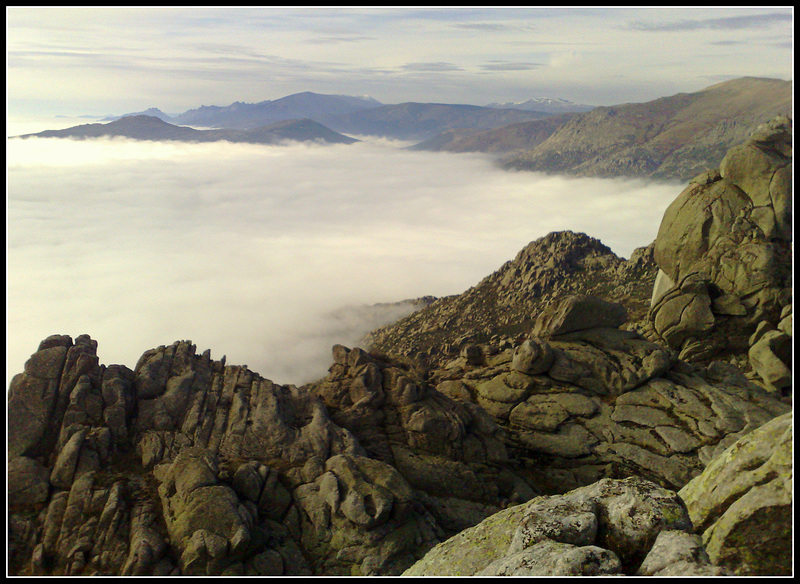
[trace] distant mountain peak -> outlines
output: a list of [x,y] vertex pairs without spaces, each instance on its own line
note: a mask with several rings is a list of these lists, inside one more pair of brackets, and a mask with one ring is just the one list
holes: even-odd
[[129,113],[118,116],[111,115],[99,120],[103,122],[114,121],[128,117],[133,117],[142,115],[154,117],[166,122],[170,121],[172,118],[170,115],[166,114],[156,107],[151,107],[143,111],[130,113]]
[[542,97],[533,97],[533,98],[520,102],[514,102],[510,105],[522,105],[532,103],[553,103],[566,104],[573,103],[568,100],[562,98]]
[[574,103],[566,99],[557,97],[535,97],[522,102],[491,103],[487,107],[498,109],[519,109],[529,111],[539,111],[547,113],[560,113],[583,112],[591,110],[594,106]]
[[157,116],[147,113],[142,113],[138,114],[131,114],[125,115],[116,120],[109,123],[114,124],[119,124],[127,122],[134,122],[149,121],[162,124],[168,124],[164,120]]
[[268,100],[257,103],[236,102],[227,106],[204,106],[186,111],[172,119],[177,123],[188,125],[219,128],[242,129],[251,129],[284,120],[293,119],[310,118],[320,123],[326,123],[332,117],[351,113],[383,105],[378,101],[361,96],[333,95],[306,91],[289,95],[273,100]]

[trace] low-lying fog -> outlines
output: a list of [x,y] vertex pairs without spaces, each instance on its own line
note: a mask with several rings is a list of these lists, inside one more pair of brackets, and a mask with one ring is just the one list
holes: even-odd
[[228,364],[242,364],[278,383],[303,383],[322,377],[331,363],[330,348],[335,342],[351,346],[380,322],[342,307],[461,293],[514,257],[525,244],[554,230],[582,231],[599,238],[623,258],[654,239],[663,212],[682,186],[634,180],[578,179],[501,171],[484,155],[413,153],[383,140],[344,146],[152,143],[121,140],[76,141],[53,139],[8,140],[7,331],[7,382],[19,372],[40,341],[51,334],[90,335],[97,340],[101,364],[121,363],[133,368],[143,351],[179,340],[193,340],[199,352],[210,349],[215,360],[226,354]]

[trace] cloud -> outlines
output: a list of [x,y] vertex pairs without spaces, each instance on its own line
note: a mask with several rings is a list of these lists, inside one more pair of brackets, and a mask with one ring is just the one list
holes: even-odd
[[[674,93],[700,90],[698,78],[715,73],[791,78],[791,8],[726,8],[722,7],[653,9],[549,7],[349,8],[195,7],[157,7],[13,7],[8,10],[7,73],[8,109],[14,113],[76,114],[139,111],[155,105],[164,111],[179,112],[205,104],[225,105],[235,101],[256,102],[304,91],[354,95],[369,94],[385,103],[429,101],[478,104],[521,100],[531,91],[530,72],[536,63],[535,91],[587,103],[607,105],[653,99]],[[645,32],[700,30],[701,34],[665,50]],[[581,59],[562,67],[552,65],[561,49],[580,50]],[[716,45],[710,56],[708,41],[751,41],[745,54],[737,45]],[[755,29],[775,41],[753,39]],[[676,52],[685,66],[674,66]]]
[[724,46],[745,45],[750,44],[750,41],[736,40],[720,40],[718,41],[710,41],[709,44],[715,46]]
[[520,71],[538,69],[545,66],[541,63],[527,62],[493,61],[483,65],[480,69],[488,71]]
[[367,40],[375,40],[377,37],[363,35],[355,33],[337,33],[335,34],[322,36],[304,41],[309,44],[316,44],[327,45],[339,43],[348,43],[359,42]]
[[492,23],[458,23],[451,26],[461,29],[482,31],[483,32],[496,32],[513,30],[513,27],[504,24]]
[[243,364],[278,383],[304,383],[324,376],[331,362],[330,347],[337,342],[353,347],[378,319],[397,315],[341,309],[433,295],[461,293],[501,266],[529,242],[552,231],[567,229],[593,234],[622,256],[654,239],[664,209],[680,191],[680,186],[639,181],[567,178],[499,170],[487,156],[415,152],[371,142],[340,146],[150,143],[121,140],[73,141],[53,139],[33,139],[8,142],[7,355],[8,377],[19,372],[40,341],[51,334],[89,334],[98,341],[101,363],[122,363],[132,368],[144,350],[186,339],[233,364]]
[[734,30],[766,28],[774,24],[785,24],[793,21],[793,15],[787,12],[772,13],[701,19],[684,19],[677,21],[663,23],[659,22],[649,22],[637,21],[628,23],[627,29],[649,32],[672,32],[698,30]]
[[402,69],[407,71],[422,72],[439,72],[462,71],[463,69],[457,65],[447,62],[416,62],[414,63],[409,63],[402,65]]

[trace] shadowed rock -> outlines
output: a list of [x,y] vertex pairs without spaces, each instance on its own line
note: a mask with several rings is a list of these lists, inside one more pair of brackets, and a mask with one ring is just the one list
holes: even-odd
[[545,310],[538,318],[531,332],[532,336],[546,337],[560,335],[577,331],[601,327],[617,328],[623,325],[627,320],[627,312],[624,306],[592,296],[577,295],[568,297],[560,302],[556,307],[550,310]]

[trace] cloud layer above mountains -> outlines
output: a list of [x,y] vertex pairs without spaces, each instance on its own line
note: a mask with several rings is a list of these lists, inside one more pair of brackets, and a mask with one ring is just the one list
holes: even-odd
[[599,238],[622,257],[653,240],[664,210],[682,186],[633,180],[578,179],[501,171],[486,156],[412,152],[383,141],[344,146],[195,144],[36,139],[8,141],[8,269],[7,379],[19,372],[41,339],[51,334],[89,334],[98,341],[100,361],[134,367],[139,356],[149,348],[186,338],[232,364],[243,364],[278,383],[303,383],[323,376],[330,364],[330,346],[336,342],[354,346],[364,333],[381,323],[372,315],[342,308],[433,295],[460,294],[515,256],[527,243],[554,230],[582,231]]

